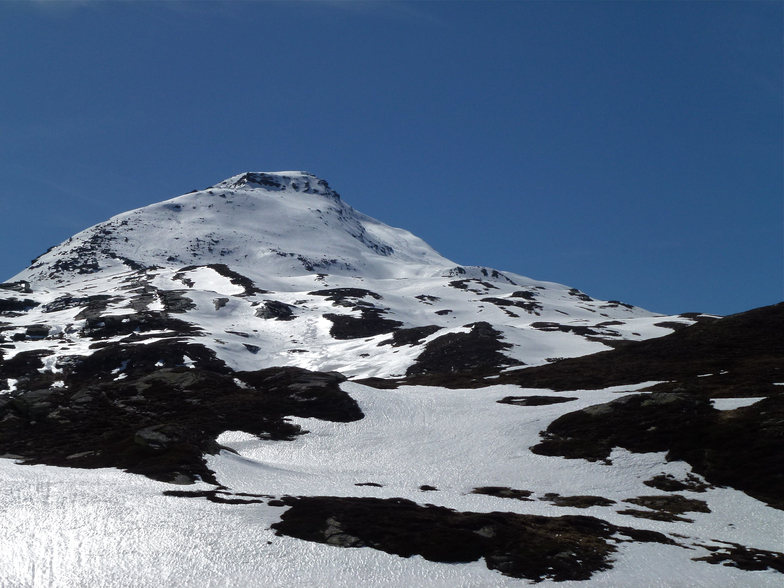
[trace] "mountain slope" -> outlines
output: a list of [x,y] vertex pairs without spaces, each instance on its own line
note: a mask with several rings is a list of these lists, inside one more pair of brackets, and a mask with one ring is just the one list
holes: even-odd
[[[125,213],[81,232],[38,258],[11,281],[31,283],[30,308],[3,327],[9,339],[20,339],[13,352],[36,349],[53,350],[55,363],[65,347],[85,353],[84,344],[104,316],[126,324],[122,329],[101,328],[100,338],[111,344],[136,331],[188,335],[190,340],[209,348],[236,370],[289,365],[320,371],[338,370],[349,376],[380,377],[461,369],[460,353],[453,362],[442,338],[475,332],[474,339],[490,344],[492,353],[481,353],[484,367],[543,364],[552,358],[584,355],[621,342],[660,336],[694,321],[688,317],[664,317],[620,302],[595,300],[573,288],[485,268],[457,266],[406,231],[389,227],[351,209],[324,181],[302,172],[240,174],[209,189]],[[22,338],[29,326],[48,324],[51,336]],[[160,330],[162,316],[176,317],[178,328]],[[5,306],[18,305],[9,296]],[[436,356],[433,366],[423,360]]]
[[444,258],[408,232],[385,225],[350,208],[324,181],[302,172],[241,174],[203,190],[119,215],[57,245],[0,288],[0,452],[1,508],[10,524],[0,527],[0,586],[336,586],[522,586],[529,581],[565,585],[778,586],[784,569],[778,507],[780,431],[780,308],[755,310],[746,317],[662,316],[616,301],[598,301],[576,289],[482,267],[462,267]]

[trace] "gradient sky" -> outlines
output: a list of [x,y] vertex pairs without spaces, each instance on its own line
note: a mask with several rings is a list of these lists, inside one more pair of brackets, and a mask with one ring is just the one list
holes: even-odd
[[662,313],[703,312],[728,315],[784,299],[784,101],[783,92],[784,2],[326,2],[114,2],[56,1],[0,2],[0,279],[9,279],[43,251],[85,228],[121,212],[203,188],[243,171],[307,170],[327,180],[351,206],[386,223],[410,230],[456,263],[491,267],[573,286],[597,298],[616,299]]

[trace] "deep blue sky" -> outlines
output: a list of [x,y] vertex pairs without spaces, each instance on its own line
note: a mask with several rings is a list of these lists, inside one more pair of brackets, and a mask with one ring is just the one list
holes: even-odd
[[50,246],[117,213],[206,187],[239,172],[305,169],[325,179],[355,208],[390,225],[406,228],[458,263],[484,265],[574,286],[595,297],[620,300],[667,314],[692,311],[731,314],[784,299],[783,2],[391,2],[0,2],[0,279],[8,279]]

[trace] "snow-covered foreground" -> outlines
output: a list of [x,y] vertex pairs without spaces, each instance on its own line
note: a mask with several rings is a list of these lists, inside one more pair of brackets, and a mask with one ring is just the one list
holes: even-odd
[[[602,518],[613,524],[662,532],[680,544],[620,543],[612,569],[583,582],[560,582],[558,586],[659,587],[781,587],[781,575],[771,571],[753,572],[692,560],[709,554],[701,545],[717,545],[720,540],[759,549],[781,551],[784,547],[784,514],[738,491],[720,488],[680,494],[706,501],[711,513],[688,512],[694,523],[653,521],[618,514],[628,506],[623,499],[663,493],[642,483],[661,473],[683,479],[691,469],[682,462],[666,463],[662,453],[638,454],[615,450],[611,465],[535,455],[529,451],[540,431],[561,414],[613,399],[634,388],[568,392],[579,400],[560,404],[528,407],[496,403],[501,397],[547,393],[508,386],[458,391],[431,387],[402,387],[397,390],[378,390],[347,381],[341,387],[359,402],[366,418],[349,424],[306,419],[291,419],[310,432],[290,442],[261,441],[242,433],[226,432],[219,441],[236,450],[208,458],[209,465],[229,491],[278,496],[350,496],[401,497],[464,511],[485,512],[498,511],[548,515],[581,514]],[[466,564],[432,563],[418,556],[406,559],[369,548],[341,548],[277,536],[269,529],[286,509],[262,503],[220,504],[197,498],[164,496],[164,490],[210,490],[207,484],[179,487],[112,470],[84,470],[20,465],[4,458],[1,463],[0,587],[50,587],[244,586],[253,587],[504,587],[530,584],[487,569],[482,561]],[[601,496],[617,503],[583,509],[558,507],[542,499],[546,493]],[[474,494],[470,490],[483,486],[500,486],[532,491],[532,502]],[[435,487],[436,491],[421,491],[423,485]],[[371,482],[382,486],[356,486]]]

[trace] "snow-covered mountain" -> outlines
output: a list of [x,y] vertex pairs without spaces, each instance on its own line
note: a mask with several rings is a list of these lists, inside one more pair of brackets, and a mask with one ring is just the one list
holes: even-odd
[[[417,361],[425,350],[436,348],[445,338],[480,331],[488,339],[497,340],[498,351],[471,367],[539,365],[555,358],[577,356],[603,350],[622,341],[659,337],[694,321],[692,317],[665,317],[616,301],[597,301],[575,289],[486,268],[463,267],[440,256],[425,243],[405,230],[393,228],[351,209],[323,180],[302,172],[244,173],[206,189],[125,213],[85,230],[47,252],[10,281],[29,281],[39,307],[25,314],[25,321],[50,325],[53,334],[18,347],[71,352],[101,315],[127,316],[134,325],[140,317],[176,312],[177,318],[199,329],[190,338],[211,349],[236,370],[291,365],[319,371],[336,370],[351,377],[385,377],[462,369],[462,358],[452,366],[433,367]],[[106,340],[119,341],[131,331],[126,328]],[[83,307],[93,304],[89,324]],[[12,337],[27,327],[20,324]]]
[[358,213],[322,180],[305,172],[251,173],[236,176],[208,188],[115,216],[52,248],[0,288],[0,458],[0,513],[0,586],[240,586],[521,586],[529,581],[595,586],[778,586],[784,566],[780,543],[782,440],[782,305],[724,319],[698,314],[663,316],[617,301],[601,301],[570,287],[482,267],[463,267],[443,257],[416,236]]

